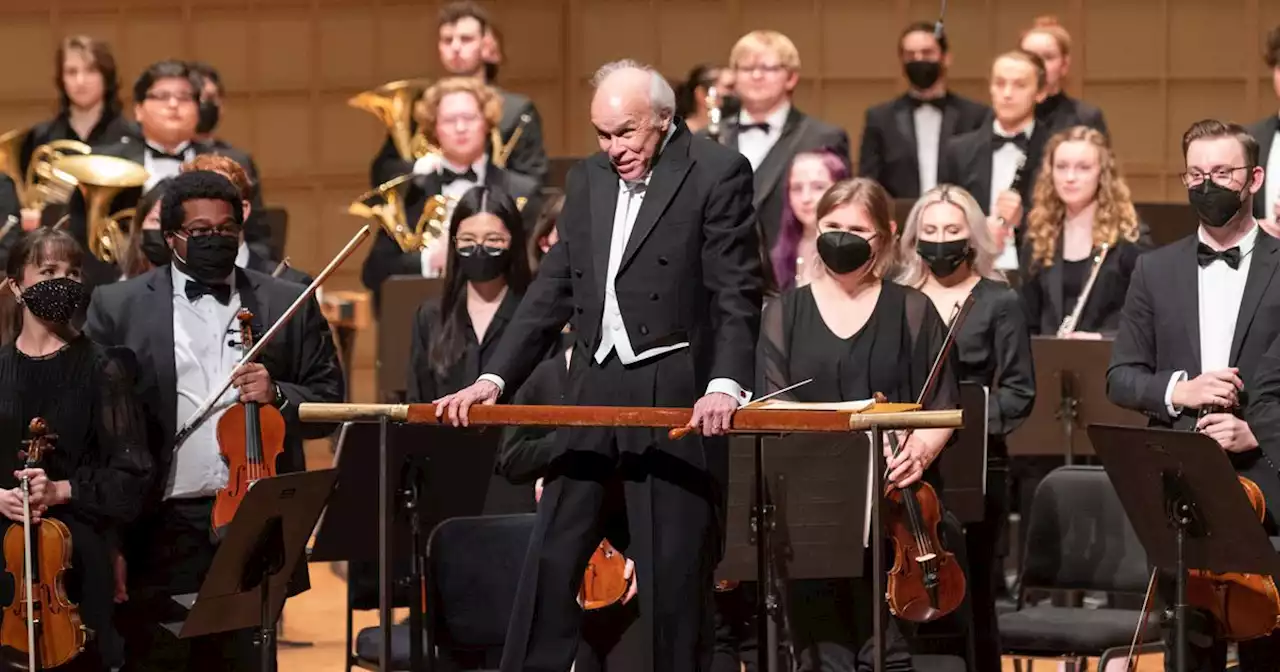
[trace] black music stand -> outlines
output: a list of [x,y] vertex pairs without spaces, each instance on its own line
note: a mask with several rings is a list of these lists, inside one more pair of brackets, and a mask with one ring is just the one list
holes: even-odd
[[1178,672],[1186,671],[1186,577],[1188,569],[1280,576],[1280,560],[1241,487],[1236,472],[1216,442],[1195,432],[1091,424],[1087,430],[1152,565],[1177,571],[1177,597],[1175,607],[1175,658]]
[[198,593],[172,597],[174,602],[189,610],[183,622],[164,625],[182,639],[257,626],[263,672],[274,671],[274,629],[287,597],[288,585],[298,562],[303,556],[316,522],[333,490],[338,475],[335,469],[281,475],[257,481],[246,495],[221,541]]

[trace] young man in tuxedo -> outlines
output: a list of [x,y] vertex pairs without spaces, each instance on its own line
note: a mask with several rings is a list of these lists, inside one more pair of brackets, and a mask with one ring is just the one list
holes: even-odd
[[[304,470],[303,439],[323,438],[331,428],[299,421],[297,409],[304,402],[338,402],[343,399],[344,383],[329,330],[314,299],[307,301],[263,351],[258,361],[234,369],[243,354],[234,335],[240,333],[236,316],[241,306],[253,312],[255,331],[263,335],[303,291],[299,285],[235,266],[235,255],[243,219],[240,194],[224,176],[199,170],[175,176],[162,202],[161,224],[174,261],[133,279],[97,288],[91,301],[85,331],[98,344],[131,348],[141,362],[138,389],[147,417],[151,447],[159,477],[148,494],[147,512],[122,534],[129,598],[119,617],[130,670],[259,671],[252,629],[180,640],[162,626],[180,618],[171,597],[198,591],[215,553],[210,520],[215,494],[228,484],[228,469],[219,452],[216,427],[223,413],[234,403],[252,401],[278,408],[286,420],[285,449],[275,465],[278,473]],[[174,438],[203,402],[232,372],[232,387],[180,445]],[[292,594],[309,588],[304,564],[291,582]]]
[[[411,227],[416,225],[430,196],[442,195],[455,201],[473,187],[480,185],[497,186],[514,198],[527,198],[522,210],[530,231],[540,208],[537,183],[533,178],[494,166],[488,153],[486,141],[499,119],[502,103],[496,90],[472,78],[455,77],[441,80],[424,93],[422,105],[428,140],[441,148],[441,157],[416,175],[404,191],[406,222]],[[424,277],[439,277],[443,275],[448,249],[447,234],[420,250],[404,251],[385,230],[379,229],[371,250],[365,260],[361,275],[364,285],[374,293],[376,306],[382,283],[391,275],[420,275]]]
[[771,249],[779,230],[783,206],[788,192],[785,176],[795,154],[824,148],[833,151],[847,163],[850,149],[848,136],[844,129],[823,122],[802,112],[793,105],[792,96],[800,76],[801,63],[798,51],[789,37],[775,31],[759,30],[744,35],[731,50],[729,65],[735,72],[735,91],[741,103],[741,110],[737,117],[728,119],[722,131],[721,142],[741,152],[748,160],[754,172],[755,203],[766,241],[766,249]]
[[994,239],[1003,251],[996,264],[1002,270],[1018,269],[1017,247],[1021,240],[1023,216],[1030,206],[1043,148],[1050,134],[1049,129],[1036,121],[1036,105],[1043,97],[1046,84],[1046,72],[1042,59],[1028,52],[1010,51],[997,57],[993,63],[990,84],[994,117],[989,125],[951,139],[945,145],[938,181],[962,186],[973,195],[990,219]]
[[466,424],[473,403],[495,403],[505,391],[516,391],[572,320],[574,339],[567,404],[693,408],[691,424],[702,433],[671,441],[665,429],[568,427],[557,431],[556,450],[546,480],[500,666],[504,672],[564,672],[578,649],[582,612],[572,591],[600,537],[605,496],[611,486],[623,487],[628,534],[612,540],[635,563],[644,653],[639,669],[681,672],[707,669],[710,661],[712,572],[722,552],[728,430],[733,411],[749,400],[762,298],[763,277],[752,207],[752,172],[745,157],[689,132],[674,115],[675,93],[656,71],[628,60],[606,65],[596,74],[591,116],[601,151],[576,165],[569,174],[564,209],[558,222],[559,242],[548,252],[484,375],[472,386],[438,401],[436,411],[452,424]]
[[1046,96],[1037,106],[1037,118],[1053,133],[1081,125],[1091,127],[1107,136],[1108,130],[1102,111],[1095,106],[1067,95],[1064,89],[1071,62],[1072,39],[1069,33],[1052,17],[1041,17],[1036,19],[1032,28],[1023,33],[1020,44],[1021,49],[1037,55],[1043,60],[1046,68]]
[[[487,65],[500,56],[492,34],[493,24],[486,9],[470,0],[448,3],[441,8],[438,29],[438,51],[442,66],[451,76],[472,78],[486,84]],[[511,150],[505,166],[507,170],[532,178],[540,187],[545,180],[549,162],[544,148],[540,116],[532,101],[525,95],[495,88],[501,102],[501,114],[497,125],[503,144],[510,142],[517,129],[523,130]],[[419,172],[424,167],[412,165],[400,157],[389,134],[371,168],[371,182],[374,187],[410,171]],[[487,147],[491,157],[497,147]]]
[[[1249,127],[1250,134],[1257,140],[1260,152],[1259,159],[1261,164],[1266,170],[1266,179],[1262,189],[1258,190],[1253,203],[1253,214],[1272,235],[1280,235],[1280,115],[1273,113]],[[1273,86],[1276,97],[1280,99],[1280,25],[1268,32],[1264,54],[1265,63],[1271,71]]]
[[[1274,506],[1280,505],[1280,484],[1274,464],[1280,464],[1280,444],[1259,441],[1247,408],[1255,389],[1262,356],[1280,335],[1280,242],[1260,229],[1248,205],[1265,180],[1256,142],[1241,126],[1206,119],[1192,125],[1182,138],[1186,169],[1182,178],[1200,222],[1197,233],[1138,257],[1114,342],[1107,380],[1107,396],[1114,404],[1147,414],[1150,426],[1199,431],[1217,442],[1240,474],[1257,483],[1269,505],[1264,526],[1272,537],[1277,534]],[[1214,640],[1212,618],[1198,612],[1190,621],[1190,670],[1215,672],[1225,669],[1226,642]],[[1280,655],[1280,635],[1237,643],[1242,672],[1272,670]],[[1175,590],[1173,573],[1166,573],[1159,584],[1167,600]],[[1172,627],[1166,633],[1166,645],[1173,647]],[[1170,655],[1166,669],[1173,669]]]
[[907,92],[892,100],[867,110],[858,163],[859,175],[878,181],[894,198],[913,199],[937,185],[940,156],[946,141],[956,135],[976,130],[987,122],[990,111],[986,106],[947,90],[947,77],[952,58],[945,33],[935,33],[935,24],[920,22],[911,24],[901,34],[898,44],[898,54],[909,86]]

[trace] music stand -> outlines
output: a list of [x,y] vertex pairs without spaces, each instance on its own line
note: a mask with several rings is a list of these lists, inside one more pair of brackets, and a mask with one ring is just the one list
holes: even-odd
[[1155,566],[1176,571],[1175,650],[1176,670],[1186,672],[1186,576],[1189,569],[1206,570],[1219,573],[1244,573],[1280,577],[1280,560],[1246,497],[1232,465],[1216,442],[1197,432],[1091,424],[1087,432],[1150,561]]
[[288,585],[299,559],[303,556],[314,526],[334,488],[338,473],[332,469],[286,474],[257,481],[249,490],[221,540],[198,594],[174,596],[171,600],[189,610],[181,623],[164,625],[182,639],[256,627],[263,672],[274,670],[273,642],[274,628],[287,598]]

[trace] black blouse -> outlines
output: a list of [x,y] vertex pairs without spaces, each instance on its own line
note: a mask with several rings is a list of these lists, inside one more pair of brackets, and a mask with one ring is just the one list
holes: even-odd
[[958,362],[958,377],[961,382],[973,382],[988,387],[988,435],[1003,437],[1018,427],[1032,411],[1035,395],[1035,380],[1029,333],[1024,312],[1017,292],[1004,283],[982,278],[973,289],[974,303],[957,336],[955,348]]
[[[1022,268],[1027,269],[1020,289],[1032,335],[1055,335],[1065,316],[1071,313],[1092,269],[1093,255],[1080,264],[1085,268],[1074,297],[1069,295],[1074,282],[1067,277],[1071,274],[1070,262],[1064,262],[1061,252],[1063,240],[1059,238],[1054,263],[1046,267],[1030,259],[1030,243],[1024,244]],[[1138,257],[1154,247],[1144,225],[1139,240],[1135,242],[1121,241],[1108,254],[1101,267],[1075,330],[1112,335],[1118,328],[1121,310]]]
[[477,340],[466,306],[465,296],[460,296],[456,304],[458,312],[459,324],[465,344],[463,357],[451,364],[443,374],[435,370],[429,360],[430,344],[433,333],[441,329],[443,321],[438,300],[428,300],[419,306],[412,332],[407,401],[411,403],[428,402],[465,388],[478,378],[519,305],[522,294],[509,289],[498,307],[481,341]]

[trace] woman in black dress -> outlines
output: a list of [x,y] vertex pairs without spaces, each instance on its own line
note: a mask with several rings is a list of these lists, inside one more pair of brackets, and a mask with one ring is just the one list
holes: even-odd
[[[836,183],[818,204],[818,253],[821,269],[807,286],[790,290],[764,308],[756,394],[764,395],[809,378],[813,381],[783,396],[801,402],[832,402],[870,399],[881,392],[891,401],[915,402],[945,338],[946,325],[925,293],[887,280],[896,259],[890,197],[875,181],[859,178]],[[860,649],[858,668],[869,668],[872,609],[884,604],[883,597],[871,594],[870,557],[863,578],[796,582],[792,586],[792,635],[798,651],[813,651],[820,642],[825,656],[833,652],[849,659]],[[936,480],[932,465],[953,433],[948,429],[925,429],[912,432],[899,455],[888,459],[888,483],[901,488],[923,479]],[[932,394],[923,401],[926,409],[956,408],[958,394],[952,365],[947,365]],[[899,621],[889,620],[887,670],[910,669],[910,658]]]
[[[30,479],[32,511],[64,523],[72,534],[72,566],[64,578],[70,599],[78,604],[83,622],[94,633],[87,649],[62,669],[104,670],[120,666],[124,648],[112,627],[113,581],[110,549],[114,547],[114,528],[136,517],[152,474],[152,458],[146,447],[143,412],[131,389],[136,363],[128,350],[101,348],[68,324],[87,298],[79,278],[83,253],[74,239],[64,231],[42,228],[25,235],[14,248],[6,267],[8,288],[21,306],[17,336],[0,348],[0,500],[0,515],[10,524],[22,525],[22,497],[18,479],[24,472]],[[28,434],[29,422],[36,417],[44,418],[57,440],[39,468],[23,471],[17,453]],[[0,601],[10,603],[15,588],[12,580],[0,581]]]
[[971,294],[975,302],[957,336],[955,347],[958,381],[975,383],[988,388],[987,425],[987,494],[984,520],[964,526],[968,573],[968,590],[973,613],[973,632],[977,650],[976,669],[1000,670],[1000,653],[995,604],[996,597],[1004,594],[1002,553],[998,551],[1008,514],[1006,435],[1018,427],[1031,412],[1036,391],[1028,328],[1019,297],[993,265],[998,253],[979,205],[967,191],[951,185],[940,185],[923,194],[910,212],[901,236],[899,282],[925,292],[941,315],[948,315]]

